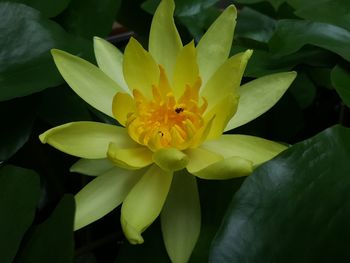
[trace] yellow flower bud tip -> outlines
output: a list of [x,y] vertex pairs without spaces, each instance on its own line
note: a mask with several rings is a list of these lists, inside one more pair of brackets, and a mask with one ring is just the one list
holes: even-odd
[[200,103],[199,98],[199,90],[201,85],[201,81],[199,75],[193,86],[187,85],[181,97],[176,98],[169,85],[166,74],[162,66],[159,66],[160,72],[159,84],[152,87],[152,98],[148,98],[138,89],[133,89],[133,94],[135,105],[135,111],[128,114],[126,124],[130,137],[138,143],[147,146],[153,151],[163,148],[170,148],[185,149],[191,146],[192,140],[194,136],[205,124],[202,116],[207,107],[207,103],[205,99]]
[[123,231],[126,237],[131,244],[135,245],[144,243],[144,240],[140,233],[140,231],[136,230],[134,227],[127,223],[123,216],[121,218],[121,223]]
[[153,154],[153,159],[156,164],[161,168],[164,170],[171,171],[177,171],[182,169],[186,167],[189,161],[189,160],[188,156],[181,151],[175,148],[164,148],[157,151]]

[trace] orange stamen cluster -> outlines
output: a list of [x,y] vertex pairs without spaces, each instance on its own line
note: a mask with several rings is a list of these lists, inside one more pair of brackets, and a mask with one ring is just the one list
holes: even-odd
[[153,98],[147,98],[138,90],[133,90],[133,92],[136,108],[135,112],[129,113],[126,125],[130,136],[137,142],[148,147],[152,150],[169,147],[174,147],[180,149],[189,148],[196,134],[205,125],[202,116],[207,107],[207,103],[204,97],[202,105],[199,105],[199,90],[201,83],[200,77],[192,86],[186,85],[183,95],[178,99],[176,99],[168,84],[164,71],[161,68],[161,75],[159,85],[152,87]]

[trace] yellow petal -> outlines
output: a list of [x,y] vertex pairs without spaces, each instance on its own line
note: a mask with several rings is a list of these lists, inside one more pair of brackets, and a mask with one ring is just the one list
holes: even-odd
[[81,159],[79,160],[70,167],[70,172],[74,172],[84,174],[84,175],[97,176],[106,172],[114,167],[114,165],[109,159],[105,158],[101,159]]
[[193,174],[193,173],[198,171],[206,167],[211,164],[215,163],[221,160],[223,160],[223,158],[220,154],[201,148],[194,148],[192,149],[187,149],[185,152],[187,155],[189,159],[188,165],[186,167],[189,172]]
[[247,63],[252,53],[251,49],[247,51],[237,54],[229,59],[221,66],[218,69],[214,74],[209,80],[206,85],[201,92],[201,96],[204,96],[208,102],[208,106],[207,110],[210,111],[212,107],[213,107],[230,93],[234,93],[238,95],[238,90]]
[[173,17],[173,13],[175,8],[174,0],[163,0],[159,5],[153,17],[150,33],[149,40],[149,50],[156,62],[164,67],[169,79],[172,79],[176,58],[179,52],[182,47],[181,39],[175,25]]
[[173,80],[173,85],[174,89],[173,91],[176,98],[180,97],[183,93],[185,89],[186,85],[193,86],[197,80],[199,73],[198,67],[196,59],[196,50],[194,45],[194,41],[192,41],[182,48],[177,57],[174,71]]
[[225,10],[210,27],[207,31],[203,36],[198,44],[197,49],[198,55],[197,59],[199,67],[203,85],[205,85],[209,79],[224,62],[228,58],[231,48],[234,30],[236,23],[236,17],[237,13],[236,8],[232,5],[231,5],[225,9]]
[[185,168],[188,162],[188,157],[181,151],[175,148],[163,148],[156,151],[153,156],[153,159],[156,164],[164,170],[172,171],[176,171]]
[[125,148],[121,147],[118,144],[112,143],[109,146],[107,154],[109,159],[117,165],[124,168],[129,169],[138,169],[150,165],[153,161],[152,157],[153,153],[146,147],[139,145],[134,146],[129,148]]
[[243,135],[237,135],[230,134],[226,135],[222,135],[218,140],[207,141],[201,145],[201,147],[210,151],[220,154],[226,158],[229,158],[233,156],[238,156],[250,161],[256,166],[262,163],[271,159],[281,152],[287,148],[287,147],[281,144],[261,138],[253,136]]
[[205,120],[209,120],[213,118],[213,121],[210,129],[207,135],[206,140],[217,138],[222,134],[227,124],[235,113],[236,112],[239,101],[237,95],[235,95],[231,93],[224,98],[212,108],[209,112],[205,113],[204,118]]
[[238,107],[237,112],[229,122],[225,130],[226,131],[230,130],[245,124],[258,117],[274,106],[286,91],[291,84],[294,80],[296,76],[296,72],[282,72],[265,76],[249,82],[245,84],[240,87],[240,99]]
[[182,170],[174,176],[170,191],[163,209],[161,213],[161,223],[162,231],[165,247],[172,262],[188,262],[199,236],[201,225],[201,218],[200,203],[197,185],[196,178]]
[[123,69],[124,77],[128,86],[130,90],[137,89],[141,91],[144,95],[150,98],[152,97],[152,85],[157,85],[159,78],[159,70],[158,66],[152,57],[141,45],[138,41],[133,38],[131,38],[128,44],[125,49],[124,56],[123,65]]
[[200,170],[196,171],[192,171],[191,173],[198,177],[203,179],[224,180],[233,178],[238,177],[246,176],[252,173],[253,169],[252,162],[243,158],[236,156],[235,156],[219,161],[208,166]]
[[129,137],[125,128],[120,127],[113,125],[95,122],[81,121],[83,122],[74,122],[55,127],[38,136],[42,143],[47,143],[61,151],[81,158],[92,159],[107,158],[107,150],[110,142],[116,143],[119,145],[127,146],[136,144]]
[[88,184],[79,192],[75,195],[76,207],[74,229],[77,230],[99,219],[111,211],[122,203],[126,196],[135,184],[141,177],[141,171],[131,171],[115,167],[107,172],[97,177]]
[[130,243],[135,244],[139,244],[143,243],[143,239],[141,233],[157,218],[160,213],[169,191],[172,179],[172,173],[164,171],[154,164],[142,177],[129,193],[123,203],[121,213],[121,222],[123,231]]
[[113,97],[112,110],[113,114],[116,119],[121,125],[125,126],[127,119],[128,113],[136,111],[135,110],[135,105],[134,100],[130,95],[126,93],[119,92]]
[[107,75],[112,79],[126,92],[128,91],[128,88],[124,78],[122,67],[123,62],[123,55],[121,51],[109,42],[103,39],[98,37],[94,37],[94,51],[97,63],[100,69]]
[[114,95],[118,92],[123,90],[115,82],[96,66],[80,58],[60,50],[53,49],[51,52],[57,67],[62,76],[73,90],[83,99],[92,106],[97,109],[110,116],[112,116],[112,100]]

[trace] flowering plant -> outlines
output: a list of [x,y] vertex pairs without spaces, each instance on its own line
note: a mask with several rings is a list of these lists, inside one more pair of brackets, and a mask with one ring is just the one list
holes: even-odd
[[253,136],[222,133],[251,121],[265,112],[277,102],[295,78],[296,72],[279,73],[260,78],[239,86],[247,63],[252,53],[251,49],[229,57],[235,24],[236,10],[234,6],[229,6],[210,27],[196,46],[193,41],[183,46],[173,19],[174,4],[173,0],[163,0],[158,7],[152,21],[149,42],[149,51],[145,50],[136,39],[131,38],[123,54],[111,44],[100,38],[94,38],[94,48],[98,67],[80,58],[59,50],[51,50],[55,63],[61,74],[73,90],[90,105],[117,120],[121,126],[95,122],[72,122],[51,129],[40,135],[40,140],[66,153],[82,158],[72,166],[71,170],[96,177],[76,195],[75,229],[79,229],[97,220],[121,204],[121,224],[126,237],[133,245],[144,242],[141,233],[160,215],[164,242],[168,253],[173,262],[187,262],[199,236],[201,223],[200,206],[196,178],[220,180],[249,175],[255,167],[272,158],[285,149],[284,145]]

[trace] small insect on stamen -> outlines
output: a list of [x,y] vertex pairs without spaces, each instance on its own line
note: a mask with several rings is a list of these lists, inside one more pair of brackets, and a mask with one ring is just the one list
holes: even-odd
[[164,135],[165,134],[161,131],[158,131],[158,133],[162,138]]
[[180,108],[176,108],[175,111],[177,114],[178,114],[184,111],[184,108],[178,107]]

